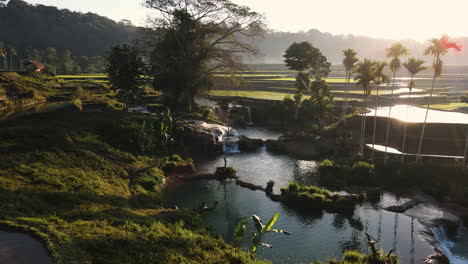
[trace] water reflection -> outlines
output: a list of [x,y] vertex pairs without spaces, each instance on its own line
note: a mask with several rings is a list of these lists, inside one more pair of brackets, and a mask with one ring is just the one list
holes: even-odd
[[[408,114],[407,116],[407,105],[396,105],[392,107],[391,117],[399,120],[414,123],[420,123],[424,122],[426,112],[426,108],[418,107],[409,105]],[[462,124],[468,124],[468,114],[461,113],[457,112],[453,112],[434,110],[429,110],[427,121],[429,123],[439,123]],[[388,117],[390,107],[378,107],[377,110],[377,116]],[[371,109],[371,112],[366,115],[370,116],[375,116],[375,109]]]
[[[275,227],[293,232],[291,236],[284,236],[276,234],[268,234],[265,238],[265,242],[273,245],[275,249],[261,248],[258,252],[259,257],[271,260],[274,263],[309,263],[316,259],[324,261],[330,258],[341,257],[343,252],[348,249],[353,249],[365,252],[367,245],[365,235],[366,231],[374,237],[380,237],[381,247],[387,252],[393,248],[394,239],[398,245],[400,252],[402,263],[409,263],[411,257],[406,249],[411,247],[411,242],[408,235],[411,229],[411,217],[403,215],[398,215],[398,226],[394,228],[396,214],[382,210],[369,204],[365,204],[356,208],[354,215],[343,215],[328,213],[323,211],[307,212],[301,212],[286,207],[280,203],[271,201],[263,192],[250,190],[237,186],[233,182],[201,181],[200,182],[178,183],[168,186],[168,198],[172,203],[185,208],[196,208],[203,200],[212,205],[216,200],[220,203],[215,211],[204,214],[203,218],[208,226],[212,227],[213,232],[221,235],[228,243],[233,241],[232,233],[237,223],[241,218],[253,214],[259,215],[263,219],[268,219],[277,212],[281,212],[279,219]],[[299,161],[284,155],[271,154],[263,148],[254,153],[244,153],[229,155],[228,164],[238,169],[238,175],[242,180],[263,185],[270,180],[276,181],[275,191],[293,181],[302,183],[313,182],[313,173],[316,167],[316,163],[312,161]],[[414,221],[414,242],[417,254],[415,258],[419,264],[428,255],[433,253],[433,248],[426,240],[422,233],[426,228],[418,221]],[[215,158],[210,160],[199,160],[196,165],[201,172],[206,171],[212,172],[214,167],[222,164],[222,160]],[[250,136],[256,132],[259,138],[272,137],[277,135],[260,135],[258,131],[243,131],[239,130],[239,134]],[[241,245],[247,249],[250,242],[250,236],[242,241]],[[254,228],[250,223],[246,234],[251,234]]]

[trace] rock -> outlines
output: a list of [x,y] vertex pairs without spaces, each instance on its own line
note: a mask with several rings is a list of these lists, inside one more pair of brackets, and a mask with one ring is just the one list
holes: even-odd
[[267,140],[265,143],[268,151],[281,154],[287,154],[285,147],[282,141],[278,140]]
[[254,151],[265,144],[263,140],[261,139],[252,139],[245,136],[239,136],[238,147],[239,145],[239,150],[244,151]]
[[424,262],[424,263],[429,264],[448,264],[450,263],[449,259],[443,254],[441,253],[437,253],[432,255],[431,255],[426,258]]
[[216,170],[215,174],[218,179],[231,179],[236,177],[236,171],[234,168],[230,167],[218,167]]
[[222,144],[220,144],[220,137],[224,132],[217,128],[223,126],[213,124],[209,124],[205,122],[199,121],[200,122],[189,123],[184,126],[183,140],[185,145],[190,148],[192,152],[208,154],[214,154],[222,152]]
[[236,180],[236,185],[238,185],[242,187],[247,188],[251,190],[260,190],[264,191],[264,190],[263,186],[257,185],[255,185],[251,183],[245,182],[240,180]]
[[384,208],[386,210],[392,212],[399,213],[403,213],[409,209],[414,207],[420,203],[420,201],[412,200],[410,201],[409,201],[399,205],[395,205]]
[[311,139],[293,138],[281,138],[278,140],[267,140],[266,143],[267,149],[272,152],[282,154],[287,154],[294,157],[301,159],[312,159],[320,157],[320,152],[318,147],[315,142]]

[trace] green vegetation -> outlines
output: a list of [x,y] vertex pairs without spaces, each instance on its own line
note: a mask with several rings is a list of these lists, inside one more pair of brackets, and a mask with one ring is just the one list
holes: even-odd
[[[21,0],[11,0],[4,4],[0,3],[0,40],[12,44],[16,47],[16,53],[10,59],[10,68],[20,69],[23,61],[30,60],[39,60],[59,72],[68,74],[81,72],[86,73],[103,72],[104,67],[102,55],[113,45],[117,43],[128,43],[136,38],[136,28],[127,21],[116,22],[108,18],[91,13],[85,13],[74,12],[67,9],[59,9],[53,6],[34,5]],[[74,54],[76,56],[68,56]]]
[[213,75],[221,71],[228,75],[237,72],[243,68],[240,58],[242,54],[254,54],[254,48],[246,41],[239,37],[245,35],[252,37],[260,35],[264,32],[264,20],[262,15],[252,11],[247,6],[240,6],[229,1],[202,1],[190,0],[162,1],[150,0],[145,2],[145,6],[163,15],[154,22],[155,30],[148,30],[147,38],[153,42],[150,59],[155,88],[164,92],[166,102],[170,107],[178,110],[191,112],[195,105],[195,97],[201,94],[202,90],[209,90],[214,84]]
[[393,264],[398,264],[399,262],[398,256],[393,253],[387,256],[383,251],[378,252],[376,256],[369,254],[370,255],[365,255],[355,251],[346,251],[344,254],[343,259],[339,260],[330,260],[326,262],[322,262],[318,261],[313,262],[310,264],[388,264],[386,263]]
[[302,210],[317,209],[326,210],[332,212],[353,211],[356,205],[367,200],[367,196],[363,193],[358,195],[340,195],[336,193],[331,193],[328,191],[315,186],[302,186],[296,183],[290,183],[288,187],[281,189],[281,201]]
[[120,102],[123,102],[125,108],[132,105],[141,100],[141,99],[145,93],[144,86],[144,81],[143,77],[146,71],[145,65],[134,49],[126,45],[121,46],[116,46],[112,48],[108,55],[106,69],[107,75],[109,76],[110,88],[116,91]]
[[[56,263],[217,263],[259,263],[248,255],[211,236],[204,228],[198,216],[187,210],[164,209],[164,202],[160,190],[165,177],[162,171],[169,159],[159,156],[150,156],[144,153],[153,153],[164,146],[151,144],[160,141],[158,133],[141,133],[143,122],[152,123],[152,116],[122,112],[79,112],[58,111],[24,117],[3,122],[0,128],[0,189],[1,209],[0,224],[3,230],[19,231],[32,234],[44,243]],[[139,144],[153,146],[152,148],[141,148]]]
[[296,93],[294,97],[296,108],[294,118],[297,122],[299,118],[299,110],[302,103],[303,93],[310,90],[313,94],[308,102],[320,106],[315,110],[323,110],[320,112],[314,113],[318,116],[324,116],[327,115],[327,109],[332,105],[332,99],[330,95],[330,86],[322,79],[326,78],[331,71],[331,63],[328,62],[326,57],[321,53],[319,49],[314,47],[311,43],[307,42],[296,43],[295,42],[289,46],[284,55],[286,65],[289,69],[297,71],[296,81],[295,83]]

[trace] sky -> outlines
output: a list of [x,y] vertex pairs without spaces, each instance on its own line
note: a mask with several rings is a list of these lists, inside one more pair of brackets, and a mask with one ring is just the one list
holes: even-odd
[[[361,35],[379,38],[400,39],[413,39],[421,41],[447,34],[452,37],[463,36],[468,36],[468,0],[371,0],[235,0],[231,0],[236,3],[249,6],[252,10],[262,13],[266,16],[269,28],[281,31],[307,31],[313,28],[334,34],[350,34]],[[36,4],[52,5],[76,11],[97,13],[115,20],[129,19],[136,25],[144,25],[149,12],[141,4],[142,0],[25,0],[28,2]]]

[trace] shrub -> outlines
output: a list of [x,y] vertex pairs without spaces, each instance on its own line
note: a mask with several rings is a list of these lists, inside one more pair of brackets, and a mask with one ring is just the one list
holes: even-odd
[[363,257],[359,252],[353,251],[347,251],[344,253],[344,257],[343,260],[350,263],[360,263],[362,261]]

